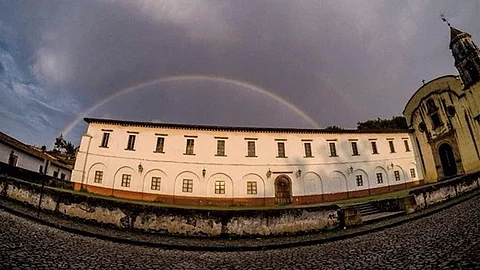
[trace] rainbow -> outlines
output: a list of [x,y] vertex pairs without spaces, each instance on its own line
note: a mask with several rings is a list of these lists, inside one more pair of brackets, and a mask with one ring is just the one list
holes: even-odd
[[65,136],[70,133],[73,128],[81,122],[84,117],[86,117],[94,111],[107,103],[121,96],[136,90],[139,90],[146,87],[161,83],[175,82],[180,81],[196,81],[200,80],[207,81],[220,82],[228,84],[235,85],[247,90],[262,94],[285,105],[308,122],[315,128],[320,128],[320,125],[305,112],[289,101],[282,97],[268,90],[252,84],[238,80],[210,75],[199,75],[196,74],[192,75],[183,75],[163,77],[145,82],[140,84],[124,88],[96,103],[92,106],[83,111],[70,123],[63,129],[62,134]]

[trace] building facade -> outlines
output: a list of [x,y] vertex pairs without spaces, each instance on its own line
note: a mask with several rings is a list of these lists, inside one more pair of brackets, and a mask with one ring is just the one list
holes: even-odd
[[9,165],[44,174],[63,180],[71,180],[72,167],[62,163],[53,157],[19,141],[4,133],[0,132],[0,161]]
[[418,156],[417,164],[422,168],[425,180],[431,182],[465,174],[480,171],[480,50],[469,34],[454,28],[450,27],[451,40],[449,45],[454,59],[454,64],[459,72],[459,76],[450,75],[437,78],[423,85],[411,98],[405,107],[404,114],[412,134],[413,146]]
[[407,132],[363,132],[355,130],[345,130],[336,132],[314,129],[250,128],[201,126],[139,122],[86,118],[88,130],[82,137],[72,177],[77,189],[110,196],[175,204],[214,205],[274,205],[318,203],[397,190],[420,184],[423,177],[417,167],[410,137]]

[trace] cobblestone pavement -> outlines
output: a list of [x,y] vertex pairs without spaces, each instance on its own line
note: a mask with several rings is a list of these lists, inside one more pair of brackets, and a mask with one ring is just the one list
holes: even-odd
[[122,244],[76,235],[35,223],[0,210],[0,269],[186,269],[404,269],[480,269],[480,195],[469,200],[428,217],[409,222],[389,229],[345,240],[331,242],[319,245],[277,250],[246,252],[198,252],[167,250]]

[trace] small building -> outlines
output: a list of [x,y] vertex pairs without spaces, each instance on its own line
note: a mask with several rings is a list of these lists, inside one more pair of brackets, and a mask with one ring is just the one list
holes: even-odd
[[318,203],[374,194],[407,188],[422,183],[422,172],[417,169],[416,158],[411,146],[410,134],[405,131],[393,132],[369,132],[354,130],[331,131],[320,129],[265,128],[186,125],[87,118],[88,130],[82,137],[72,177],[76,189],[110,196],[175,204],[206,205],[273,205]]
[[27,145],[4,133],[0,132],[0,162],[5,163],[9,165],[44,174],[63,180],[70,180],[72,168],[68,165],[61,162],[54,157],[31,146]]
[[416,164],[420,164],[426,181],[432,182],[474,172],[480,171],[480,50],[469,34],[452,27],[450,27],[451,38],[449,47],[452,52],[455,66],[459,72],[460,76],[450,75],[437,78],[421,86],[408,102],[403,112],[405,116],[413,137],[414,148],[419,158]]

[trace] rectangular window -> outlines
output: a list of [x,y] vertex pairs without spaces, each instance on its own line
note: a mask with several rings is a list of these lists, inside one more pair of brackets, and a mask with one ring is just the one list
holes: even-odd
[[442,125],[442,123],[440,119],[439,114],[436,112],[434,113],[430,116],[431,118],[432,124],[434,129],[435,128],[436,128]]
[[357,144],[357,142],[351,142],[352,151],[352,155],[354,156],[358,156],[359,154]]
[[411,178],[416,178],[416,173],[414,168],[411,168],[410,171]]
[[108,147],[108,145],[110,133],[106,132],[104,132],[103,135],[101,145],[101,147],[105,147],[104,148]]
[[378,184],[382,184],[383,182],[383,174],[381,173],[376,173],[377,181]]
[[356,175],[356,178],[357,186],[363,186],[363,176],[361,175]]
[[134,150],[136,135],[130,134],[128,138],[128,141],[126,150]]
[[187,139],[186,146],[186,150],[185,154],[188,155],[194,155],[194,139]]
[[400,181],[401,180],[400,177],[400,172],[397,170],[395,171],[394,172],[395,181]]
[[312,153],[311,144],[312,143],[307,142],[305,144],[304,142],[305,156],[306,157],[313,157]]
[[405,151],[408,152],[410,152],[410,148],[409,145],[408,140],[404,140]]
[[247,181],[247,194],[257,194],[257,182],[255,181]]
[[432,99],[428,99],[426,103],[427,107],[427,111],[428,113],[432,113],[438,110],[438,108],[435,103]]
[[94,183],[102,183],[103,177],[103,171],[95,171]]
[[127,174],[122,174],[122,179],[121,186],[124,187],[130,187],[131,179],[131,175]]
[[377,154],[379,153],[377,147],[377,145],[375,141],[372,141],[371,144],[372,150],[372,154]]
[[334,142],[330,142],[329,145],[330,155],[331,157],[335,157],[337,156],[336,147],[335,143]]
[[62,173],[60,175],[60,179],[63,180],[65,180],[66,176],[66,174]]
[[159,177],[152,177],[151,186],[151,190],[160,190],[161,182],[161,178]]
[[250,157],[254,157],[256,156],[255,147],[255,142],[253,141],[248,141],[247,144],[248,149],[247,156]]
[[225,140],[217,140],[217,154],[215,155],[220,156],[225,156]]
[[13,151],[12,150],[12,152],[9,157],[8,163],[10,164],[8,165],[15,166],[16,166],[18,161],[18,156],[13,154],[12,155]]
[[389,142],[390,151],[391,153],[395,153],[395,151],[394,142],[391,140],[387,142]]
[[54,171],[53,173],[53,177],[58,178],[59,172],[58,171]]
[[193,180],[191,179],[183,179],[182,192],[186,192],[191,193],[193,192]]
[[216,181],[215,184],[215,194],[225,194],[225,181]]
[[278,150],[277,157],[281,157],[282,158],[286,157],[285,152],[285,143],[283,142],[277,142],[277,148]]
[[156,152],[164,153],[164,144],[165,138],[163,137],[157,137],[157,139],[155,151]]

